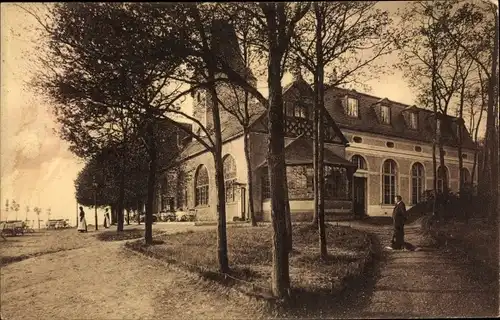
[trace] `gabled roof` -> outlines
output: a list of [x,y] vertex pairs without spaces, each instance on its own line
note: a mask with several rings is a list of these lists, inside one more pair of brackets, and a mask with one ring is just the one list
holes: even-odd
[[[300,165],[313,164],[313,142],[311,139],[305,138],[301,136],[292,141],[285,146],[285,161],[286,165]],[[326,147],[324,147],[324,164],[330,164],[335,166],[352,167],[356,167],[356,165],[345,159],[337,155],[332,151]],[[259,168],[267,165],[267,159],[256,167]]]
[[[432,111],[407,105],[400,103],[351,90],[335,87],[327,87],[325,94],[325,107],[340,128],[389,136],[431,143],[433,138],[433,120],[434,114]],[[454,123],[457,123],[458,118],[454,117],[440,115],[443,122],[442,132],[444,144],[450,146],[457,147],[458,143],[457,130]],[[355,118],[347,115],[342,104],[342,100],[346,95],[358,99],[359,117]],[[391,113],[391,124],[380,124],[374,106],[378,103],[383,103],[388,105]],[[405,122],[404,115],[405,111],[413,111],[418,113],[418,130],[410,129]],[[475,145],[468,131],[462,123],[461,128],[463,135],[463,147],[474,149]]]

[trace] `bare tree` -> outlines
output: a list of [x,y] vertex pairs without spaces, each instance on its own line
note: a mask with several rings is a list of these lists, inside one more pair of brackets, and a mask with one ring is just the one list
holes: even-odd
[[321,258],[325,258],[327,254],[324,218],[325,189],[324,184],[324,166],[323,161],[325,108],[324,104],[325,82],[332,86],[338,86],[353,81],[364,71],[369,70],[373,76],[382,70],[372,63],[378,58],[393,51],[393,35],[386,30],[390,23],[387,12],[375,9],[376,2],[328,2],[324,3],[314,3],[312,9],[298,25],[292,38],[292,55],[299,64],[305,67],[313,77],[314,103],[314,115],[313,119],[314,133],[314,194],[315,200],[313,222],[319,226]]

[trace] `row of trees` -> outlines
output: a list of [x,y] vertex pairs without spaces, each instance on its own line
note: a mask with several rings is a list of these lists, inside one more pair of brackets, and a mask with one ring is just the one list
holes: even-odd
[[[161,142],[156,126],[161,120],[176,128],[200,143],[212,154],[215,163],[218,221],[218,259],[220,272],[229,272],[226,231],[225,196],[222,157],[222,135],[221,110],[234,114],[243,128],[248,145],[248,130],[252,117],[252,99],[267,110],[269,122],[268,164],[270,181],[273,234],[273,293],[280,298],[288,297],[290,285],[288,258],[292,246],[291,221],[288,203],[284,150],[284,118],[282,78],[286,71],[298,65],[308,71],[306,78],[312,78],[314,92],[315,156],[315,208],[314,223],[319,226],[321,258],[327,256],[324,217],[324,192],[322,144],[325,83],[339,85],[357,81],[364,76],[378,76],[388,69],[376,63],[376,59],[397,49],[406,53],[414,36],[392,26],[388,13],[380,10],[374,2],[331,2],[327,3],[248,3],[235,4],[207,3],[203,4],[115,3],[56,4],[50,7],[47,20],[30,11],[38,20],[49,40],[45,54],[40,56],[45,72],[38,77],[37,86],[53,100],[62,138],[70,142],[73,153],[96,162],[95,170],[105,168],[102,192],[115,195],[118,212],[118,231],[123,229],[123,211],[127,196],[138,197],[137,190],[147,190],[145,242],[152,243],[152,227],[153,201],[160,163],[169,166],[175,166],[179,148],[167,148],[163,158],[159,154],[159,145],[173,142],[167,138]],[[201,90],[205,92],[211,107],[211,120],[205,125],[179,107],[186,96]],[[228,48],[227,30],[234,29],[244,59],[239,60],[237,51]],[[255,75],[265,74],[269,94],[267,98],[257,89]],[[134,179],[129,163],[142,168],[147,174],[147,180]],[[189,130],[180,120],[188,120],[201,129],[198,133]],[[435,99],[444,99],[440,90],[426,90]],[[268,62],[260,69],[251,63],[255,59]],[[430,30],[417,29],[419,37],[425,36]],[[450,35],[458,27],[447,23]],[[438,82],[437,77],[431,82],[431,89],[435,89]],[[435,44],[421,47],[434,51]],[[232,92],[231,99],[227,99],[226,92]],[[133,194],[126,196],[126,190],[132,190]],[[416,10],[407,14],[420,15]]]
[[[401,15],[404,36],[398,44],[402,68],[411,86],[418,92],[419,102],[433,110],[434,131],[433,152],[434,190],[437,190],[437,161],[441,168],[445,168],[444,157],[444,123],[447,115],[454,115],[462,119],[468,116],[470,121],[456,124],[460,128],[464,123],[477,142],[483,113],[487,115],[485,144],[483,149],[484,157],[480,166],[479,193],[484,196],[488,205],[486,209],[490,217],[496,217],[498,201],[498,99],[498,6],[486,1],[473,3],[461,0],[442,2],[419,1],[413,3]],[[463,181],[463,171],[462,144],[465,132],[461,129],[457,131],[458,136],[459,182]],[[448,185],[447,176],[443,171],[444,187],[444,195],[448,194]],[[474,156],[473,181],[479,150],[479,144]],[[464,186],[460,183],[461,192]]]
[[[6,214],[5,220],[8,220],[8,216],[11,211],[15,212],[15,220],[18,220],[18,212],[19,212],[21,208],[21,204],[13,200],[10,203],[7,199],[5,205],[5,209],[4,211]],[[35,206],[33,210],[38,217],[38,223],[40,229],[40,215],[43,211],[42,208]],[[30,207],[28,204],[25,209],[26,216],[25,220],[28,220],[28,215],[30,211]],[[51,212],[51,208],[46,209],[48,219],[50,219]]]

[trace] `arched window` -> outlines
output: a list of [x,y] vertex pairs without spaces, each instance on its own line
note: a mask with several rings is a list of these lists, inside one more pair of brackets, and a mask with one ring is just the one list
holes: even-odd
[[223,172],[225,184],[225,188],[226,202],[235,202],[235,191],[236,185],[235,187],[236,175],[236,166],[234,158],[230,155],[227,155],[223,160]]
[[424,172],[424,168],[422,164],[417,162],[413,164],[411,171],[412,187],[412,197],[411,201],[412,204],[416,204],[420,202],[421,201],[421,197],[423,192],[425,175]]
[[464,186],[465,186],[471,183],[471,177],[469,172],[467,168],[462,168],[461,171],[462,171],[461,178],[461,185]]
[[441,166],[438,168],[437,175],[437,187],[439,192],[443,192],[444,190],[445,182],[446,184],[447,187],[448,185],[448,180],[449,182],[448,175],[448,171],[446,167],[444,167],[444,170]]
[[358,169],[363,170],[367,170],[366,162],[364,158],[362,156],[358,155],[354,155],[353,157],[352,155],[351,162],[354,164],[356,164]]
[[203,205],[208,205],[209,189],[209,179],[208,172],[205,166],[200,165],[196,171],[195,180],[195,206]]
[[397,170],[397,166],[394,160],[388,159],[383,164],[382,176],[383,204],[394,204],[394,199],[396,195]]

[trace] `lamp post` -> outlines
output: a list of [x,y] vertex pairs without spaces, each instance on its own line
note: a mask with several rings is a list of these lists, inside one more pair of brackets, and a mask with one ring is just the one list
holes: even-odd
[[97,187],[98,185],[95,180],[95,175],[93,178],[93,183],[92,183],[94,190],[94,200],[95,218],[95,229],[97,232],[98,228],[98,224],[97,207],[97,194],[96,196],[97,191]]
[[51,220],[50,219],[51,213],[51,208],[48,208],[47,211],[48,218],[47,221]]

